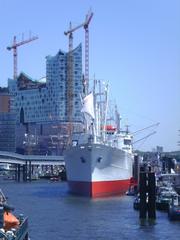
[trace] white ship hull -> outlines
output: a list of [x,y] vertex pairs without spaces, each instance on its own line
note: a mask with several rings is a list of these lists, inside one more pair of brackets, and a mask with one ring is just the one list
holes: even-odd
[[132,176],[132,164],[133,156],[129,153],[120,149],[105,145],[101,144],[97,144],[91,143],[92,144],[87,144],[71,147],[65,151],[65,162],[68,182],[70,189],[72,193],[94,197],[109,196],[117,194],[124,194],[127,190],[129,186],[130,179]]

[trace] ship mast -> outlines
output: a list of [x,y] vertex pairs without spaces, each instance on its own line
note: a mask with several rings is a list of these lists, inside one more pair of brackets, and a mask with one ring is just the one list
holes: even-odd
[[[98,81],[94,79],[94,86],[93,90],[94,96],[94,105],[95,113],[94,128],[94,132],[96,135],[96,141],[98,138],[101,142],[105,142],[106,140],[106,126],[107,118],[108,100],[108,85],[104,85],[99,79]],[[96,93],[96,87],[98,84],[98,89]]]
[[106,142],[106,132],[107,118],[108,103],[108,84],[106,84],[104,91],[105,98],[104,101],[104,113],[105,111],[104,118],[104,123],[103,138],[103,142]]

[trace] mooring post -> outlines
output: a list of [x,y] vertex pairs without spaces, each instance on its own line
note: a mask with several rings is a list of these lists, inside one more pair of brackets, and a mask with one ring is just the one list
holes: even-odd
[[22,166],[23,177],[23,181],[25,181],[25,165]]
[[14,164],[15,168],[15,181],[17,181],[17,176],[18,174],[17,173],[18,169],[17,164]]
[[31,174],[34,175],[34,167],[36,166],[32,165],[31,166]]
[[29,161],[29,170],[28,168],[29,174],[28,173],[29,177],[29,181],[31,182],[32,179],[31,176],[32,171],[31,166],[31,161]]
[[146,172],[140,172],[139,186],[140,200],[140,212],[139,217],[141,220],[145,220],[146,219],[147,211],[147,194],[146,196],[147,189],[147,185]]
[[133,174],[134,179],[137,181],[138,184],[139,180],[139,157],[140,156],[136,155],[135,154],[134,159]]
[[139,180],[140,168],[139,161],[139,157],[140,156],[136,155],[134,157],[133,173],[133,177],[136,183],[136,185],[134,185],[134,194],[137,194],[138,192]]
[[148,215],[149,221],[153,221],[152,222],[156,219],[156,190],[155,173],[153,172],[148,172]]
[[54,172],[53,165],[51,165],[51,174],[52,176]]
[[21,165],[19,163],[17,166],[17,181],[20,182],[20,177]]
[[23,181],[26,182],[27,180],[27,160],[25,165],[23,165]]

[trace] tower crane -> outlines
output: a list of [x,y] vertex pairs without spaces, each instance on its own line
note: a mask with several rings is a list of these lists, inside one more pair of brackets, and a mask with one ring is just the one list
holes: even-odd
[[72,27],[72,23],[70,22],[69,30],[64,32],[64,34],[69,36],[69,53],[72,52],[73,48],[73,32],[74,32],[82,27],[84,28],[85,32],[85,79],[84,83],[86,87],[86,91],[88,91],[89,73],[89,25],[91,20],[93,16],[93,12],[90,11],[86,16],[85,19],[85,21],[81,24],[73,28]]
[[17,54],[18,56],[17,52],[17,48],[22,45],[26,44],[39,38],[37,36],[29,37],[29,39],[21,41],[22,42],[17,42],[16,40],[16,36],[14,36],[13,43],[12,45],[7,47],[7,50],[12,50],[13,48],[13,57],[14,61],[13,59],[14,71],[13,78],[16,79],[17,79]]
[[73,53],[72,55],[73,47],[73,32],[74,32],[82,27],[84,28],[85,32],[85,74],[84,85],[86,93],[88,92],[89,74],[89,31],[88,27],[91,20],[93,16],[93,13],[90,11],[86,16],[85,21],[81,24],[73,28],[72,27],[72,23],[70,22],[69,30],[64,32],[65,36],[69,36],[69,49],[67,61],[67,113],[69,125],[68,130],[69,128],[69,143],[71,142],[72,132],[72,121],[73,101]]
[[85,79],[84,83],[86,91],[88,92],[89,84],[89,29],[88,27],[91,20],[93,16],[93,14],[91,11],[90,13],[86,15],[86,19],[84,24],[85,34]]

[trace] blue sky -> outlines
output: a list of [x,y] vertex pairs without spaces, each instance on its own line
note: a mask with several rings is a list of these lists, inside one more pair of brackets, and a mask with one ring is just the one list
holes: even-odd
[[[84,19],[87,12],[91,7],[94,14],[90,27],[90,79],[95,75],[97,79],[102,79],[109,81],[112,98],[115,100],[123,117],[122,124],[129,124],[132,132],[160,121],[157,133],[145,141],[140,142],[134,147],[144,150],[150,150],[157,145],[163,146],[165,150],[178,150],[177,142],[180,138],[178,131],[180,127],[180,9],[180,0],[113,0],[109,1],[95,0],[45,0],[0,0],[0,20],[1,24],[0,33],[0,86],[7,86],[7,79],[13,75],[13,64],[12,52],[7,51],[6,47],[12,43],[13,36],[17,35],[19,42],[24,32],[24,38],[29,38],[29,30],[32,34],[40,36],[38,40],[18,48],[18,72],[23,71],[32,77],[38,79],[46,75],[45,56],[50,55],[55,55],[59,49],[67,51],[68,45],[68,39],[63,33],[68,29],[69,21],[72,21],[74,26],[81,23]],[[74,34],[74,46],[82,42],[84,46],[84,32],[82,28]],[[136,136],[136,139],[143,137],[154,130],[150,129]]]

